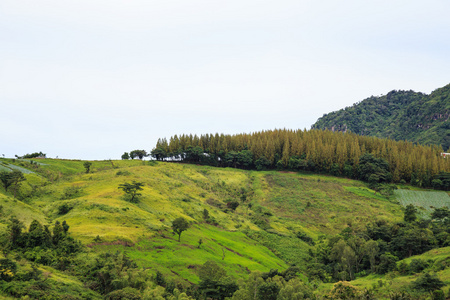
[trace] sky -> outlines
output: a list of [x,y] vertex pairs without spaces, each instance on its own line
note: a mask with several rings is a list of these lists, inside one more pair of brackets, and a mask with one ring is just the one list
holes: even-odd
[[123,153],[137,149],[152,150],[158,139],[179,134],[198,134],[213,133],[238,134],[278,128],[309,129],[322,115],[345,107],[369,97],[386,94],[392,90],[411,90],[427,93],[450,83],[450,17],[450,1],[446,0],[370,0],[322,1],[288,0],[269,1],[265,0],[126,0],[1,0],[0,5],[0,154],[9,157],[42,151],[52,158],[96,160],[119,159]]

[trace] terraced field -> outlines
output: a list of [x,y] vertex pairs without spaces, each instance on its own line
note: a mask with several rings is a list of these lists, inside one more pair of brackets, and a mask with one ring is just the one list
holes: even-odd
[[429,218],[431,213],[435,208],[450,207],[450,197],[447,192],[439,191],[417,191],[398,189],[400,190],[395,190],[395,196],[401,205],[406,206],[410,204],[415,205],[418,209],[419,213],[422,217]]

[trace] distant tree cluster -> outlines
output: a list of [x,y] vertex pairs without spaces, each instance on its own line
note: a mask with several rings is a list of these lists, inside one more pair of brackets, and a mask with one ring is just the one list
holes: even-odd
[[127,160],[131,158],[132,159],[138,158],[142,160],[143,158],[148,156],[148,153],[144,150],[134,150],[129,152],[123,152],[125,153],[121,156],[122,160]]
[[52,228],[42,224],[36,220],[32,221],[27,231],[24,231],[25,225],[15,217],[11,217],[8,226],[8,237],[3,245],[2,245],[4,252],[15,251],[20,251],[27,254],[27,259],[44,265],[50,265],[62,270],[66,269],[71,261],[71,255],[80,251],[82,247],[81,243],[69,236],[68,231],[70,227],[64,220],[62,223],[56,221]]
[[158,160],[177,160],[189,163],[205,164],[214,166],[261,170],[270,169],[284,169],[322,172],[334,175],[364,180],[372,183],[407,182],[422,187],[434,187],[440,189],[450,189],[450,160],[439,156],[443,149],[436,145],[424,146],[404,141],[397,141],[346,133],[317,130],[304,131],[283,129],[257,132],[250,134],[227,135],[221,134],[189,135],[173,136],[169,140],[159,139],[155,147],[149,155]]
[[46,158],[46,154],[42,152],[34,152],[36,153],[26,154],[22,156],[15,155],[16,158],[23,159],[40,158]]
[[390,223],[384,220],[375,220],[363,228],[349,227],[343,230],[340,234],[321,241],[310,254],[313,258],[312,263],[307,267],[310,279],[315,278],[323,281],[354,280],[357,274],[368,274],[372,273],[385,274],[391,271],[397,271],[403,275],[420,273],[434,262],[430,262],[414,258],[409,265],[403,262],[397,266],[398,261],[413,255],[417,255],[438,247],[445,247],[450,245],[450,211],[447,207],[435,209],[431,216],[432,220],[425,220],[417,217],[417,209],[412,205],[408,205],[405,210],[403,222]]

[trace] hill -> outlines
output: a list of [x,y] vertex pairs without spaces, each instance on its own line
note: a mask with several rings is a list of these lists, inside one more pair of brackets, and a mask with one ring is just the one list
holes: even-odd
[[441,145],[445,151],[450,148],[450,125],[449,121],[450,111],[450,84],[434,91],[429,95],[411,91],[392,91],[385,95],[377,97],[371,97],[354,104],[353,106],[329,113],[318,119],[316,123],[312,125],[312,129],[328,129],[334,131],[352,132],[357,134],[399,140],[406,140],[423,144],[434,144]]
[[[88,174],[83,161],[46,159],[26,160],[0,159],[4,166],[11,169],[20,168],[28,170],[15,199],[11,190],[0,189],[0,228],[2,249],[6,256],[0,258],[0,263],[16,264],[17,270],[11,273],[0,272],[7,280],[1,283],[0,288],[5,296],[59,299],[72,295],[70,299],[96,298],[119,299],[117,295],[138,295],[136,299],[162,299],[162,294],[168,299],[182,299],[182,291],[197,299],[206,288],[224,292],[216,286],[204,287],[205,282],[202,273],[206,262],[212,262],[228,276],[219,284],[232,291],[237,287],[242,294],[252,279],[263,290],[264,284],[276,284],[271,278],[278,278],[280,293],[291,284],[302,293],[327,292],[331,287],[320,282],[334,281],[334,266],[342,266],[337,260],[323,261],[333,250],[340,239],[355,242],[355,249],[363,249],[365,242],[349,237],[353,235],[369,236],[374,232],[364,233],[367,225],[386,226],[381,230],[389,231],[388,224],[402,222],[403,208],[395,198],[388,198],[370,189],[362,181],[305,172],[254,171],[174,163],[136,160],[106,161],[93,161]],[[138,203],[131,203],[118,185],[134,181],[144,183]],[[15,216],[24,226],[15,248],[9,248],[12,220]],[[191,227],[181,234],[181,243],[172,232],[172,222],[179,217],[185,218]],[[66,224],[69,237],[82,242],[80,246],[68,238],[58,245],[55,241],[59,224]],[[45,236],[45,225],[54,246],[33,246],[38,236]],[[40,235],[33,232],[40,227],[33,220],[43,225]],[[335,276],[343,276],[347,269],[342,269]],[[360,266],[370,264],[365,257]],[[440,240],[449,236],[442,232]],[[351,267],[349,280],[353,278]]]

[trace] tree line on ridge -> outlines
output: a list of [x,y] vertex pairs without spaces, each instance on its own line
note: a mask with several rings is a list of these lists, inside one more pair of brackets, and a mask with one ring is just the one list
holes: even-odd
[[174,135],[169,140],[165,138],[159,139],[155,147],[150,153],[153,158],[160,161],[168,160],[222,167],[263,170],[278,169],[327,173],[332,175],[358,179],[374,183],[410,183],[417,186],[448,190],[450,186],[450,161],[440,155],[443,151],[442,146],[430,145],[421,145],[405,141],[397,141],[366,136],[362,136],[351,133],[333,132],[325,130],[297,130],[277,129],[244,134],[227,135],[223,134],[206,134],[198,136],[190,134]]

